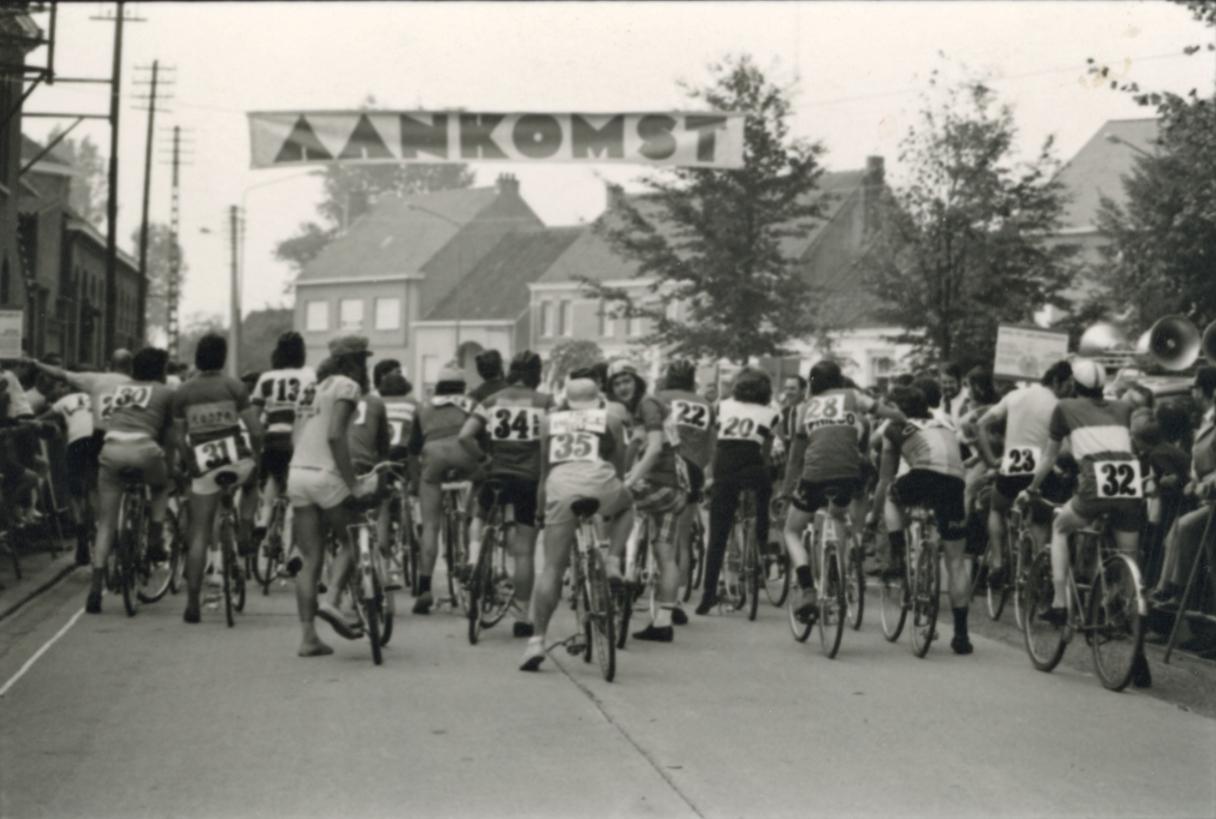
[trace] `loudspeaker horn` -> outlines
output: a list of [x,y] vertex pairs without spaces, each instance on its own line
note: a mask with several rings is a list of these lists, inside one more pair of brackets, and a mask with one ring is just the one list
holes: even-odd
[[1201,336],[1199,330],[1192,321],[1181,315],[1174,315],[1164,317],[1155,322],[1149,332],[1149,353],[1159,365],[1168,370],[1178,371],[1187,369],[1198,359],[1201,349]]
[[1214,321],[1207,326],[1202,336],[1201,345],[1203,354],[1209,363],[1216,365],[1216,321]]

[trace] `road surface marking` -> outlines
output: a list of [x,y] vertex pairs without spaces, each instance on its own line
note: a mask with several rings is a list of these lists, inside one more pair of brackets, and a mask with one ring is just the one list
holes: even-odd
[[37,650],[23,665],[14,676],[9,679],[0,690],[0,698],[4,697],[15,684],[36,662],[57,641],[71,628],[84,613],[84,608],[80,608],[61,629]]

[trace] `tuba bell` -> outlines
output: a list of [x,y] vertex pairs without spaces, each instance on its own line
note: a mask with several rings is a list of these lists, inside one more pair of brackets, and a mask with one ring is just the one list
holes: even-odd
[[1201,348],[1204,356],[1210,364],[1216,365],[1216,321],[1212,321],[1207,327],[1203,333],[1201,341]]
[[[1148,352],[1154,361],[1167,370],[1178,371],[1187,369],[1197,360],[1203,347],[1200,331],[1190,319],[1180,315],[1171,315],[1160,319],[1153,324],[1148,334]],[[1212,335],[1212,346],[1216,349],[1216,321],[1208,329],[1203,338]]]

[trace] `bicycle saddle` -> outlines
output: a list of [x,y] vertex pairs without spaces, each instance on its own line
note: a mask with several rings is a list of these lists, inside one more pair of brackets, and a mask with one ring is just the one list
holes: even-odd
[[572,504],[572,509],[575,515],[581,518],[586,518],[595,515],[600,506],[599,500],[594,498],[584,498],[577,498]]
[[126,485],[141,485],[143,481],[143,474],[142,469],[135,467],[123,467],[118,470],[118,475],[121,482]]
[[218,473],[215,477],[215,483],[222,488],[226,488],[234,485],[239,481],[239,476],[236,472],[224,470]]

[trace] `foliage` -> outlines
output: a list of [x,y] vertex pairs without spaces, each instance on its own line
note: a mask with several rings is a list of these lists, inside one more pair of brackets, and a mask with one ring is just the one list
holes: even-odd
[[867,284],[884,303],[877,315],[906,329],[901,341],[914,344],[922,364],[965,357],[976,362],[991,362],[999,322],[1027,322],[1044,304],[1066,305],[1060,294],[1072,277],[1071,259],[1077,248],[1041,241],[1056,229],[1065,198],[1061,184],[1053,179],[1056,166],[1049,137],[1031,162],[1016,163],[1013,158],[1017,131],[1009,107],[998,104],[990,88],[974,80],[941,90],[935,73],[929,91],[944,90],[941,102],[926,101],[918,123],[910,128],[901,145],[900,161],[909,171],[909,181],[895,191],[885,207],[880,232],[870,251]]
[[[653,279],[642,297],[589,280],[583,283],[616,306],[622,315],[649,319],[655,329],[638,343],[665,345],[673,354],[747,361],[752,356],[780,354],[784,343],[807,336],[813,328],[812,290],[801,274],[798,259],[783,254],[783,241],[808,235],[820,210],[812,198],[820,173],[821,146],[790,136],[790,89],[777,86],[746,56],[728,58],[710,67],[712,81],[704,88],[683,87],[690,98],[708,110],[749,112],[745,122],[744,167],[737,170],[678,168],[645,177],[646,194],[640,198],[622,197],[596,226],[619,253],[638,264],[637,277]],[[682,305],[678,315],[670,315],[666,306],[673,301]]]
[[[356,219],[364,213],[375,198],[382,195],[402,196],[438,190],[466,188],[474,183],[474,175],[465,164],[454,163],[350,164],[335,162],[324,170],[323,198],[316,210],[322,221],[302,223],[295,235],[278,243],[274,252],[277,259],[288,263],[297,275],[331,241]],[[369,96],[360,110],[373,110],[376,100]]]
[[[242,322],[241,352],[238,363],[242,372],[263,371],[270,367],[270,355],[280,334],[293,328],[293,312],[291,308],[267,308],[247,313]],[[195,315],[185,323],[180,336],[178,360],[193,365],[195,347],[204,334],[214,332],[227,335],[227,323],[220,315]]]
[[[78,141],[69,137],[62,140],[52,152],[61,156],[76,169],[76,177],[71,181],[68,204],[85,220],[100,229],[105,224],[107,193],[107,163],[98,146],[86,135]],[[45,144],[53,142],[65,129],[55,126],[48,135]]]
[[[154,222],[149,224],[149,236],[147,258],[148,285],[146,309],[146,324],[149,331],[167,328],[167,311],[172,254],[176,251],[179,261],[179,306],[181,289],[185,280],[186,267],[180,243],[174,243],[170,226]],[[132,255],[138,258],[138,250],[142,231],[138,226],[131,235]]]
[[561,385],[570,373],[578,369],[590,366],[605,359],[603,351],[594,341],[582,339],[562,341],[553,348],[545,362],[544,382],[554,385]]

